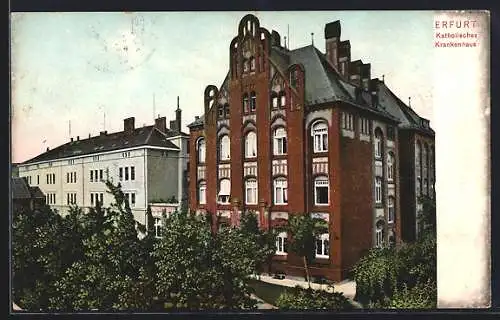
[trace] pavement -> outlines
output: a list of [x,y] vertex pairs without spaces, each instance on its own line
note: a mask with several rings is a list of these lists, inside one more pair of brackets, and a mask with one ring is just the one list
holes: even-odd
[[[349,299],[356,307],[361,307],[358,303],[353,300],[355,296],[356,292],[356,283],[351,280],[347,280],[333,284],[333,291],[343,293],[345,297]],[[304,288],[308,288],[308,283],[309,282],[286,278],[284,279],[276,279],[270,276],[265,275],[261,275],[258,277],[253,277],[261,281],[273,284],[290,287],[294,287],[298,285]],[[332,288],[325,284],[320,284],[311,282],[311,288],[317,290],[324,290],[328,292],[332,292]],[[261,299],[257,298],[259,300],[263,302],[263,304],[258,306],[259,309],[272,309],[277,308],[262,301]],[[266,305],[264,308],[264,304]]]

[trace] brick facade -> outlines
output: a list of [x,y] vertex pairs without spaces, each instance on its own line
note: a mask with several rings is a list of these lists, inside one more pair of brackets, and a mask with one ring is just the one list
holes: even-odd
[[[348,276],[348,272],[364,252],[376,245],[376,227],[383,226],[383,243],[389,243],[389,233],[394,234],[395,243],[399,243],[405,233],[410,234],[412,213],[405,219],[400,208],[412,205],[410,196],[402,196],[402,192],[410,193],[412,155],[407,143],[415,138],[404,131],[400,134],[398,128],[400,121],[378,102],[378,87],[382,83],[375,78],[368,87],[370,65],[359,61],[355,64],[369,70],[359,74],[348,74],[356,68],[343,68],[344,75],[337,71],[337,65],[350,66],[350,43],[340,41],[340,23],[326,25],[327,56],[311,46],[292,50],[281,46],[278,32],[268,32],[253,15],[246,15],[240,22],[237,35],[229,46],[230,71],[220,88],[210,84],[206,89],[204,114],[190,125],[189,204],[192,211],[206,211],[214,215],[221,214],[237,225],[240,211],[251,210],[258,213],[261,227],[266,228],[285,223],[290,215],[307,213],[318,214],[328,220],[328,253],[319,255],[311,266],[311,276],[322,276],[338,281]],[[302,260],[289,252],[276,256],[270,268],[274,272],[283,272],[289,275],[304,276]],[[277,178],[287,179],[288,202],[284,204],[275,204],[273,182]],[[328,182],[328,204],[316,205],[315,181],[316,177],[325,177]],[[316,150],[312,127],[319,123],[325,123],[327,133],[326,150]],[[255,204],[245,204],[245,182],[249,179],[256,179],[258,196]],[[275,128],[285,128],[287,149],[285,154],[275,154]],[[257,148],[256,157],[247,158],[245,154],[246,134],[253,131],[257,135]],[[230,203],[218,203],[219,183],[222,178],[230,178]],[[230,159],[220,159],[221,137],[227,134],[230,139]],[[375,154],[375,132],[382,132],[382,153],[379,160]],[[198,162],[198,140],[205,139],[206,157],[204,162]],[[206,204],[199,204],[199,182],[206,183]],[[394,197],[394,222],[388,221],[388,196]],[[389,181],[387,161],[390,152],[394,158],[394,177]],[[381,203],[376,203],[375,177],[382,180]],[[328,81],[328,91],[322,91],[322,81]],[[405,184],[400,188],[400,173]],[[366,121],[367,126],[362,128],[362,121]],[[255,103],[251,98],[255,92]],[[393,133],[387,137],[392,127]]]

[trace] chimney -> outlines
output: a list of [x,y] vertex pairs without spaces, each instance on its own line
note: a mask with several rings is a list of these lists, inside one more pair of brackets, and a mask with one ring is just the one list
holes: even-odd
[[350,60],[351,58],[351,49],[349,40],[340,42],[338,53],[339,57],[339,67],[341,75],[345,77],[346,78],[348,78]]
[[378,108],[379,104],[379,82],[378,78],[373,78],[375,79],[370,80],[369,90],[370,90],[372,106],[374,108]]
[[[80,139],[78,135],[77,137],[77,141],[81,140]],[[90,138],[90,133],[89,136]]]
[[181,119],[182,121],[181,114],[182,112],[180,108],[179,101],[179,96],[177,96],[177,104],[176,115],[175,119],[177,132],[181,132]]
[[156,119],[155,120],[155,128],[164,133],[166,133],[166,128],[167,130],[166,123],[166,117],[160,117]]
[[199,120],[200,117],[199,116],[195,116],[195,121]]
[[350,62],[349,65],[349,80],[357,86],[359,87],[361,84],[361,80],[360,75],[361,71],[361,67],[363,64],[361,60],[355,60],[357,61]]
[[324,29],[325,39],[326,57],[329,62],[338,70],[338,48],[340,40],[341,32],[341,28],[340,21],[339,20],[326,24]]
[[281,39],[280,35],[277,31],[273,30],[272,29],[271,38],[271,44],[272,46],[276,46],[281,47]]
[[50,150],[48,146],[46,150],[48,152]]
[[368,64],[362,64],[360,68],[361,85],[365,91],[368,91],[369,87],[370,80],[371,76],[371,66],[368,62]]
[[73,137],[72,138],[71,136],[70,141],[73,142]]
[[126,133],[130,133],[134,131],[135,127],[135,119],[134,117],[130,117],[125,119],[124,120],[124,130]]
[[[89,140],[91,138],[91,134],[89,132]],[[78,136],[78,138],[79,138],[79,137]]]
[[100,136],[102,137],[107,135],[107,131],[100,131]]

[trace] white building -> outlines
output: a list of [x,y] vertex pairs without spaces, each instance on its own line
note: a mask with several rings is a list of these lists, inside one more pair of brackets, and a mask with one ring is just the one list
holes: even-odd
[[154,125],[136,128],[134,117],[125,119],[123,131],[113,133],[101,132],[99,136],[83,139],[77,138],[35,157],[19,165],[19,177],[27,177],[30,186],[38,186],[46,196],[46,203],[62,214],[67,213],[71,204],[84,208],[94,207],[99,200],[105,208],[114,201],[113,196],[107,192],[106,178],[116,184],[120,182],[123,191],[127,197],[135,218],[138,222],[145,223],[145,212],[149,203],[162,202],[174,199],[180,205],[187,200],[187,185],[188,135],[181,131],[181,110],[177,108],[176,119],[170,122],[170,129],[166,128],[166,117],[155,119]]

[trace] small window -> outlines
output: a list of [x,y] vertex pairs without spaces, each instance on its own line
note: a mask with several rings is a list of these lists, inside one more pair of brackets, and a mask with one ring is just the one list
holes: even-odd
[[130,203],[131,207],[135,207],[136,201],[135,193],[131,193],[131,199]]
[[274,154],[277,155],[285,155],[287,152],[287,137],[286,133],[285,128],[281,127],[277,128],[274,132]]
[[219,183],[219,185],[218,202],[222,204],[229,204],[230,202],[230,194],[231,190],[230,180],[228,179],[221,179]]
[[383,136],[381,131],[378,127],[375,132],[375,139],[374,144],[375,142],[375,156],[376,158],[380,158],[382,157],[383,149]]
[[228,104],[225,104],[224,109],[225,117],[228,118],[230,117],[230,109]]
[[326,233],[317,237],[316,242],[316,248],[315,257],[318,258],[328,258],[329,256],[329,247],[330,249],[329,242],[329,235],[330,234]]
[[342,112],[342,128],[346,130],[353,131],[354,131],[354,115],[348,112]]
[[328,151],[328,127],[326,123],[326,122],[321,121],[313,125],[312,131],[314,146],[314,152],[324,152]]
[[245,181],[245,200],[246,204],[252,205],[256,205],[257,203],[257,191],[258,193],[257,184],[257,180],[255,179],[250,179]]
[[375,180],[375,202],[378,204],[382,203],[382,180],[380,177],[376,177]]
[[284,178],[279,178],[274,180],[274,204],[279,205],[284,205],[288,203],[287,182],[288,181]]
[[276,255],[286,255],[288,251],[287,244],[287,233],[285,232],[281,232],[277,235],[276,242]]
[[198,159],[199,164],[200,163],[204,163],[205,162],[206,152],[206,148],[205,139],[200,137],[197,143]]
[[248,113],[249,111],[249,102],[248,95],[246,94],[244,94],[243,99],[243,109],[244,113]]
[[225,135],[221,137],[219,145],[219,152],[220,160],[222,161],[231,159],[230,158],[230,139],[228,135]]
[[93,182],[94,178],[94,174],[93,176],[94,172],[94,170],[91,170],[90,173],[90,182]]
[[388,198],[388,221],[389,223],[393,223],[395,220],[395,205],[394,196],[393,198],[392,196]]
[[394,165],[395,158],[394,160],[394,154],[391,152],[389,152],[387,158],[387,177],[388,181],[393,181],[394,179],[394,174],[395,172],[394,167],[395,163]]
[[199,183],[198,194],[198,198],[199,204],[206,204],[206,182],[203,181]]
[[314,181],[315,204],[316,205],[328,205],[329,203],[329,182],[328,177],[322,176],[321,177],[317,177]]
[[128,181],[129,179],[129,168],[127,167],[124,168],[125,174],[125,181]]
[[162,236],[162,219],[155,216],[154,221],[155,237],[157,238],[161,238]]
[[387,126],[387,139],[393,141],[395,140],[395,130],[394,126]]
[[281,107],[285,107],[286,103],[286,96],[285,92],[281,92],[280,97],[280,105]]
[[365,118],[360,118],[360,120],[361,134],[366,135],[370,135],[369,120]]
[[256,96],[255,92],[252,92],[250,98],[250,112],[255,112],[256,110]]
[[220,105],[218,107],[218,118],[220,119],[224,118],[224,107]]
[[100,181],[104,181],[103,176],[103,171],[101,168],[99,171],[99,179]]
[[255,71],[256,67],[256,62],[254,57],[253,57],[251,58],[250,59],[250,71]]
[[135,180],[135,168],[136,167],[132,166],[130,168],[130,176],[131,180]]
[[243,72],[248,72],[249,70],[249,62],[246,58],[243,62]]
[[123,181],[123,169],[121,166],[119,169],[119,180],[122,181]]
[[278,97],[275,95],[271,96],[272,109],[273,108],[278,108]]
[[245,157],[248,158],[253,158],[257,156],[257,136],[255,132],[253,131],[249,131],[245,137]]
[[382,248],[384,245],[384,233],[383,226],[380,225],[376,227],[376,247],[378,248]]

